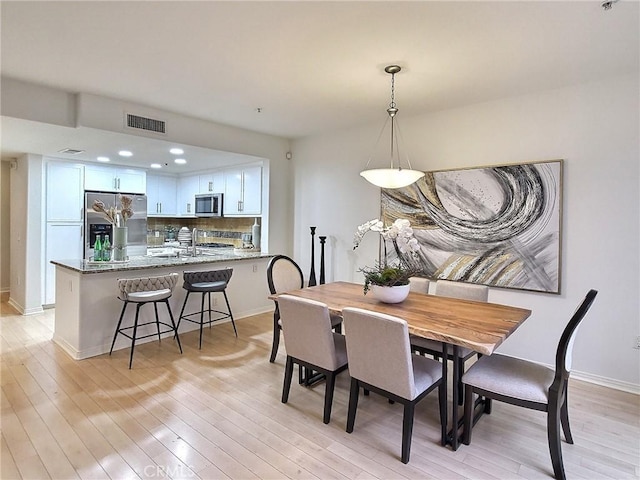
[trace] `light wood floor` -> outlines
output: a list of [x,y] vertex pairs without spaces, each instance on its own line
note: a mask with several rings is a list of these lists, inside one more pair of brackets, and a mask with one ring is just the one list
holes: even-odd
[[[128,370],[128,350],[75,362],[52,342],[53,311],[27,317],[15,316],[6,304],[1,304],[1,479],[203,478],[336,478],[486,479],[551,478],[552,472],[546,441],[545,415],[495,402],[492,415],[483,417],[474,429],[473,443],[454,452],[438,444],[436,394],[417,407],[410,464],[399,462],[402,409],[377,396],[361,397],[354,433],[345,433],[349,381],[347,371],[339,376],[330,425],[322,424],[323,383],[310,390],[293,383],[288,405],[280,403],[284,357],[282,346],[275,364],[268,363],[271,334],[271,315],[260,315],[237,321],[239,337],[235,339],[230,324],[219,324],[206,331],[202,351],[197,350],[197,332],[182,335],[184,354],[180,355],[170,339],[137,346],[132,370]],[[640,397],[572,380],[570,388],[570,414],[575,445],[563,444],[565,467],[569,479],[638,478],[640,471]]]

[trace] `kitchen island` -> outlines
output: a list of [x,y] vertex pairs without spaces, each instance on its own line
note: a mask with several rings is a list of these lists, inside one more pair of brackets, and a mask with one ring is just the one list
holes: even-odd
[[[266,267],[271,254],[259,252],[233,253],[233,249],[207,249],[207,252],[192,256],[165,254],[132,257],[126,262],[90,262],[86,260],[68,260],[52,261],[56,268],[56,293],[54,333],[53,340],[73,358],[78,360],[102,354],[109,351],[123,303],[118,298],[117,280],[122,279],[163,275],[175,272],[180,275],[179,281],[169,301],[176,323],[185,297],[185,290],[181,288],[183,271],[202,271],[233,268],[233,274],[227,288],[227,294],[235,319],[273,310],[273,303],[267,298],[269,294],[266,278]],[[200,296],[192,296],[184,313],[200,310]],[[141,322],[153,320],[153,306],[146,306],[140,310]],[[114,349],[129,348],[131,343],[120,335]],[[180,333],[199,328],[195,323],[181,322]],[[136,308],[129,307],[124,319],[131,322]],[[215,337],[215,328],[232,328],[220,322],[210,332]],[[161,317],[167,315],[166,309],[161,306],[158,310]],[[238,334],[242,335],[241,322],[238,326]],[[152,337],[142,341],[155,341]]]

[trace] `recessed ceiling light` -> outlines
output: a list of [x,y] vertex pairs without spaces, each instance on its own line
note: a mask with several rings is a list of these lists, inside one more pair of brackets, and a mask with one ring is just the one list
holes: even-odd
[[132,152],[126,150],[122,150],[118,152],[119,155],[125,157],[131,157],[133,155]]
[[180,155],[184,153],[183,149],[179,148],[171,148],[170,151],[171,154]]
[[158,169],[162,168],[161,164],[155,163],[154,163],[150,165],[151,168]]
[[187,163],[186,159],[182,158],[177,158],[173,161],[177,164],[185,164]]
[[109,157],[99,156],[101,157],[97,157],[97,161],[100,162],[108,162],[110,161]]

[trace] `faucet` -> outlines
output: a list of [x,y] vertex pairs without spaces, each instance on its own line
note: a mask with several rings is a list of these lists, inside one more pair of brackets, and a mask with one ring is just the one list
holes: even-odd
[[196,250],[197,236],[197,228],[193,228],[192,233],[191,244],[192,242],[192,255],[194,258],[197,254]]

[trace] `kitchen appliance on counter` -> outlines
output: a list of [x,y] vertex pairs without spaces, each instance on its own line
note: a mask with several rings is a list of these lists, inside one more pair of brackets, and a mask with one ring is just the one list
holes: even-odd
[[223,193],[209,193],[207,194],[199,194],[195,195],[195,217],[222,217],[223,213]]
[[114,242],[111,222],[106,219],[103,214],[95,211],[93,207],[94,200],[101,200],[107,208],[115,205],[120,211],[120,194],[132,198],[133,215],[126,221],[127,233],[127,252],[128,256],[146,255],[147,245],[147,196],[142,194],[126,194],[103,192],[85,191],[85,216],[84,223],[85,239],[84,258],[89,259],[94,255],[93,249],[97,235],[109,235],[111,244]]

